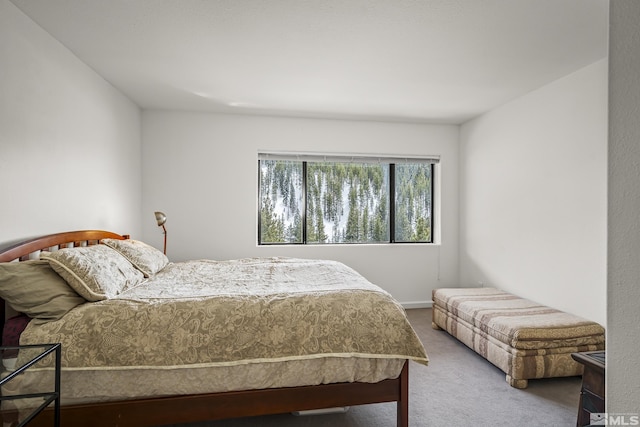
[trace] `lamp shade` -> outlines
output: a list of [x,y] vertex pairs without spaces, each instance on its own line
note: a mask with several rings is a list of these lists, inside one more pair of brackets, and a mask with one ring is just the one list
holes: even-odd
[[164,248],[163,252],[166,256],[167,240],[167,233],[165,225],[164,225],[166,221],[166,216],[163,212],[157,211],[155,212],[155,216],[157,223],[157,225],[162,228],[164,236]]
[[155,212],[155,216],[157,223],[157,225],[160,226],[164,225],[166,221],[166,215],[162,212],[157,211]]

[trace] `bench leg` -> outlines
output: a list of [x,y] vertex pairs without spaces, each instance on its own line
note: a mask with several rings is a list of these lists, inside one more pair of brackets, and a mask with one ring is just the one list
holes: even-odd
[[432,329],[437,330],[443,330],[435,321],[435,305],[432,309],[432,321],[431,326],[432,324]]
[[526,379],[515,379],[511,377],[511,376],[507,374],[506,376],[506,380],[509,384],[511,386],[515,388],[522,389],[523,389],[527,388],[528,384],[528,380]]

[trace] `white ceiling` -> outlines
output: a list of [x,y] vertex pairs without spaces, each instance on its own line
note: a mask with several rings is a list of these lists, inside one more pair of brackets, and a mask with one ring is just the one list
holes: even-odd
[[110,82],[144,109],[171,109],[205,111],[449,123],[460,123],[607,56],[608,0],[11,0],[16,6]]

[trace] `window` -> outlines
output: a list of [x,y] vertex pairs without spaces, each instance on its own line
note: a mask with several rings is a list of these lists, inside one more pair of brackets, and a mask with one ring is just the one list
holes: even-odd
[[433,185],[434,165],[438,159],[363,157],[268,154],[259,154],[259,192],[258,243],[262,245],[271,244],[305,244],[433,242]]

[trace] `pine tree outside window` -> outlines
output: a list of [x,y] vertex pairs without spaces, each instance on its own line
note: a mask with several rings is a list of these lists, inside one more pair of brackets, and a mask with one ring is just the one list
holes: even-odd
[[316,244],[417,243],[433,243],[433,180],[434,168],[437,158],[400,158],[360,156],[260,153],[258,158],[259,188],[258,243],[262,245],[279,244]]

